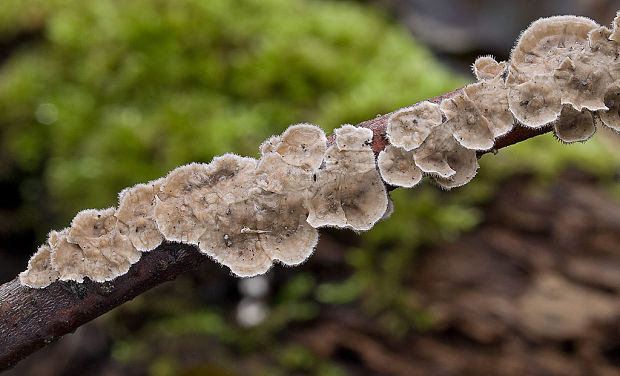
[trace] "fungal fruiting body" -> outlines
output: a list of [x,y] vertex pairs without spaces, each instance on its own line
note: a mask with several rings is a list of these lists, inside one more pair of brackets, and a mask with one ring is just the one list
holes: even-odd
[[261,156],[259,160],[230,154],[216,157],[209,163],[194,163],[176,168],[164,178],[125,189],[119,194],[119,208],[81,211],[67,229],[50,232],[48,239],[30,259],[27,270],[20,274],[21,284],[41,289],[57,280],[83,281],[85,277],[97,282],[109,281],[127,272],[143,253],[154,249],[165,240],[196,245],[201,252],[227,267],[237,276],[252,276],[266,272],[276,261],[286,265],[298,265],[311,255],[318,240],[318,227],[348,228],[358,231],[367,231],[379,220],[389,217],[393,208],[384,184],[410,188],[428,176],[442,188],[449,189],[467,184],[478,170],[477,154],[493,148],[497,139],[511,131],[516,124],[531,128],[549,127],[562,142],[583,142],[594,134],[598,123],[620,132],[620,12],[609,29],[583,17],[564,16],[539,19],[521,34],[508,62],[498,62],[490,56],[478,57],[472,68],[478,81],[436,101],[424,101],[388,114],[384,135],[390,143],[376,157],[370,145],[374,137],[383,136],[366,128],[345,125],[335,130],[334,140],[329,143],[322,129],[310,124],[294,124],[281,135],[271,137],[260,146]]

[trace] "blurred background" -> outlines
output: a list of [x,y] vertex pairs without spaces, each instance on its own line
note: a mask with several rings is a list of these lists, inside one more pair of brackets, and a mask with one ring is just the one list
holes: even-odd
[[[240,280],[212,261],[127,303],[23,361],[9,375],[620,375],[620,136],[602,128],[588,143],[565,146],[547,134],[482,158],[478,176],[466,186],[446,193],[426,182],[412,190],[394,190],[395,213],[365,234],[323,229],[317,251],[307,263],[295,268],[275,267],[263,277]],[[328,132],[345,122],[353,124],[459,87],[473,80],[468,68],[479,53],[506,59],[520,31],[538,17],[562,14],[584,15],[608,25],[620,7],[620,1],[396,0],[341,1],[331,0],[146,0],[127,2],[112,0],[3,0],[0,8],[0,282],[12,280],[51,229],[66,227],[77,210],[115,206],[118,190],[159,177],[176,166],[231,151],[256,158],[260,141],[296,122],[316,123]]]

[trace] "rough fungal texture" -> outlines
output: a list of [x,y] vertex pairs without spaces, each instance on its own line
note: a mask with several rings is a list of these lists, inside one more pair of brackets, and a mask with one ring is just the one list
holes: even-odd
[[594,134],[597,124],[620,132],[620,12],[609,29],[586,18],[570,16],[554,17],[538,20],[522,33],[508,62],[498,62],[490,56],[479,57],[472,66],[478,81],[434,102],[424,101],[394,112],[388,118],[385,136],[390,143],[375,157],[371,144],[373,133],[370,129],[345,125],[335,130],[335,139],[329,143],[322,129],[310,124],[294,124],[281,135],[272,137],[262,143],[260,160],[229,154],[214,158],[210,163],[192,163],[173,170],[164,178],[122,190],[118,208],[81,211],[67,229],[50,232],[48,239],[32,257],[20,278],[21,284],[40,289],[58,280],[83,281],[85,277],[98,282],[111,280],[127,272],[143,253],[155,248],[164,240],[194,244],[204,253],[239,276],[251,276],[266,272],[276,261],[286,265],[300,264],[310,256],[317,242],[319,227],[349,228],[358,231],[368,230],[379,220],[389,217],[393,208],[384,184],[412,188],[427,175],[445,190],[460,186],[473,179],[478,168],[477,154],[495,148],[497,139],[511,131],[516,123],[531,129],[552,127],[557,138],[566,143],[585,141]]

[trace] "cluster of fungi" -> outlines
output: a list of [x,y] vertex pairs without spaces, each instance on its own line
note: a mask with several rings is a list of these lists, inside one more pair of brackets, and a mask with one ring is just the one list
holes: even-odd
[[376,158],[371,146],[373,132],[368,128],[345,125],[335,130],[335,142],[329,142],[321,128],[308,124],[292,125],[282,135],[271,137],[260,146],[261,156],[258,160],[231,154],[215,157],[209,164],[194,163],[176,168],[163,178],[122,190],[117,208],[83,210],[74,218],[69,228],[51,232],[47,240],[30,259],[27,270],[20,274],[21,284],[42,289],[57,280],[83,281],[85,277],[98,282],[109,281],[123,274],[147,252],[166,240],[196,245],[201,252],[227,267],[237,276],[250,276],[265,273],[276,260],[285,265],[298,265],[310,256],[318,240],[318,228],[327,226],[365,231],[390,214],[392,206],[385,186],[414,187],[426,175],[444,189],[461,186],[473,179],[478,168],[477,155],[494,147],[495,140],[511,131],[517,124],[531,128],[552,127],[557,138],[566,143],[585,141],[594,134],[597,126],[606,126],[620,132],[620,12],[609,29],[583,17],[563,16],[538,20],[522,33],[508,62],[498,62],[490,57],[479,57],[472,68],[478,81],[438,100],[421,102],[394,112],[389,117],[385,134],[388,144]]

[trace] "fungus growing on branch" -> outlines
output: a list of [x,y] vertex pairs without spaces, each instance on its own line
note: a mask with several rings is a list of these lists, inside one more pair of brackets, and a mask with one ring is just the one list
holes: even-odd
[[[32,257],[19,279],[23,285],[39,288],[47,286],[57,279],[81,282],[86,277],[98,282],[111,280],[124,273],[146,252],[155,248],[164,240],[191,244],[239,276],[251,276],[266,272],[275,261],[291,266],[301,263],[311,255],[318,240],[318,228],[328,226],[363,231],[369,230],[378,220],[388,218],[393,208],[384,184],[413,188],[426,174],[444,189],[459,187],[473,179],[479,166],[477,158],[484,153],[552,129],[558,139],[567,143],[585,141],[594,134],[597,124],[620,132],[620,16],[618,12],[610,30],[584,17],[564,16],[539,19],[521,34],[508,62],[499,62],[489,56],[477,58],[472,67],[478,81],[459,90],[406,107],[358,126],[342,125],[329,142],[321,128],[310,124],[294,124],[280,135],[271,137],[260,146],[260,160],[229,154],[214,158],[209,164],[193,163],[174,169],[164,178],[123,190],[119,196],[119,208],[81,211],[73,220],[70,228],[50,232],[48,240]],[[512,132],[519,123],[520,132]]]
[[445,124],[442,129],[451,129],[454,138],[463,146],[469,149],[478,150],[486,150],[491,148],[494,144],[494,138],[493,133],[490,128],[490,124],[470,99],[469,99],[464,92],[442,101],[440,107],[447,119]]
[[473,72],[475,76],[478,80],[489,80],[495,78],[499,76],[505,71],[506,67],[506,62],[502,62],[498,63],[492,56],[481,56],[476,59],[472,67]]
[[[82,254],[82,267],[75,268],[75,273],[82,269],[82,275],[88,277],[94,281],[101,282],[111,280],[127,272],[132,264],[138,261],[141,253],[136,250],[127,236],[128,227],[118,222],[115,216],[115,207],[102,210],[89,209],[79,212],[73,220],[70,228],[66,234],[66,241],[78,246]],[[73,255],[74,247],[63,247],[55,250],[52,257],[53,264],[59,267],[66,264]]]
[[369,144],[373,136],[373,132],[369,129],[345,125],[335,130],[336,138],[336,144],[329,147],[326,152],[324,161],[326,165],[316,172],[316,181],[312,188],[311,196],[308,203],[309,215],[307,219],[308,223],[315,228],[329,226],[364,231],[370,229],[383,215],[386,211],[387,205],[387,192],[376,167],[374,154]]
[[554,134],[562,141],[568,143],[585,141],[593,135],[596,129],[594,124],[594,120],[591,112],[585,109],[581,111],[576,110],[570,106],[565,105],[558,120],[554,124]]
[[556,120],[560,114],[562,106],[561,103],[561,98],[557,90],[553,85],[551,81],[543,76],[538,76],[530,80],[510,88],[508,97],[510,109],[517,120],[523,125],[532,128],[539,128]]
[[433,128],[442,123],[442,114],[437,104],[425,101],[412,106],[397,111],[388,119],[387,132],[387,136],[392,145],[402,148],[407,151],[413,150],[419,147],[428,136]]
[[612,86],[607,92],[605,96],[605,103],[608,108],[608,111],[602,111],[598,112],[603,123],[610,128],[620,133],[620,86]]
[[386,183],[395,186],[410,188],[418,184],[422,178],[422,171],[415,165],[412,151],[405,151],[404,149],[396,147],[392,145],[388,145],[379,155],[377,161],[381,176]]
[[41,288],[47,286],[59,278],[58,273],[51,264],[51,249],[49,244],[42,244],[39,248],[37,252],[33,255],[29,261],[27,270],[20,273],[19,275],[20,281],[23,285],[34,288]]
[[155,197],[165,179],[161,178],[157,180],[146,184],[139,184],[133,187],[122,190],[119,195],[119,206],[116,212],[116,218],[122,223],[129,227],[127,236],[137,250],[142,251],[148,251],[158,246],[164,240],[163,236],[157,227],[154,217],[154,211]]

